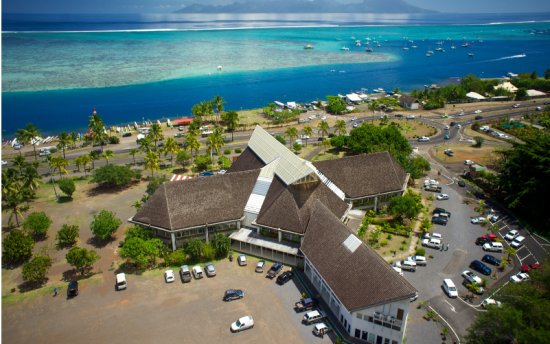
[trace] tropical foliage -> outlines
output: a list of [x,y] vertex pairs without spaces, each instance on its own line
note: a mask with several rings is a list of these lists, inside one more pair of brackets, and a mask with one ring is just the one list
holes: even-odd
[[90,182],[97,183],[104,183],[121,186],[128,184],[135,179],[142,179],[141,170],[135,169],[131,169],[127,166],[110,164],[101,167],[94,171],[92,178]]
[[101,258],[101,256],[97,254],[96,250],[89,250],[85,248],[81,248],[77,246],[70,249],[66,255],[66,259],[69,264],[79,270],[82,276],[92,267],[95,262]]
[[99,239],[104,240],[108,238],[117,231],[117,230],[122,223],[122,221],[116,217],[116,213],[109,211],[103,210],[97,215],[93,215],[94,220],[90,224],[90,228],[93,234]]

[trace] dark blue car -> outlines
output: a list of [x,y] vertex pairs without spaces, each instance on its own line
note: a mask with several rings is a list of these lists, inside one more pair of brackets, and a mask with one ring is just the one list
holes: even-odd
[[482,259],[482,261],[489,263],[493,265],[498,266],[501,264],[501,261],[490,255],[485,255]]
[[487,275],[491,275],[492,272],[491,269],[481,262],[476,260],[472,261],[469,267],[483,274]]
[[234,289],[230,289],[232,290],[227,290],[224,295],[224,301],[230,301],[243,298],[244,294],[242,291],[243,290]]
[[215,175],[214,174],[213,172],[209,171],[205,171],[201,174],[199,174],[200,177],[211,176]]

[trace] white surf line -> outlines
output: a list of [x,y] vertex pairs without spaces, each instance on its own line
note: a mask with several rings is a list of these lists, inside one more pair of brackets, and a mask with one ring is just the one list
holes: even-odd
[[453,328],[452,327],[447,321],[447,320],[442,317],[435,309],[430,306],[427,306],[433,311],[444,321],[454,334],[457,339],[458,343],[461,343],[461,341],[460,339]]

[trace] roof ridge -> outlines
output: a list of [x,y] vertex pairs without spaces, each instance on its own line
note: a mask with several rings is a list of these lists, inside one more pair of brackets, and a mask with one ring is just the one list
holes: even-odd
[[388,152],[388,157],[393,170],[397,180],[398,185],[400,185],[401,184],[399,180],[399,178],[395,169],[395,168],[392,158],[391,153],[390,155],[388,151],[387,154]]
[[171,215],[169,202],[167,196],[167,194],[165,184],[168,182],[164,182],[162,185],[164,188],[165,199],[168,212],[168,217],[170,224],[170,230],[173,230],[172,219],[172,215]]

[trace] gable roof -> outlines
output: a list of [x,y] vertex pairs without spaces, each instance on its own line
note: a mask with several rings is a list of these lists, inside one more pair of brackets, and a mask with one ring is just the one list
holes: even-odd
[[174,230],[241,218],[243,215],[243,211],[260,173],[260,169],[253,170],[170,182],[164,182],[135,215],[133,221],[170,230]]
[[256,169],[264,167],[266,165],[248,146],[240,155],[237,159],[227,171],[226,173],[238,172]]
[[352,232],[320,202],[316,201],[301,249],[307,258],[313,265],[348,311],[352,311],[411,297],[416,293],[416,289],[402,277],[374,250]]
[[416,98],[403,94],[399,96],[399,101],[408,105],[409,106],[410,106],[414,103],[421,103]]
[[300,234],[304,233],[310,220],[311,214],[316,201],[319,201],[326,206],[327,210],[339,218],[343,217],[349,205],[341,199],[321,181],[314,181],[289,185],[285,185],[280,178],[274,177],[256,221],[260,225],[264,225],[275,228],[279,228]]
[[344,192],[350,198],[354,198],[401,190],[407,178],[407,174],[392,156],[387,152],[381,152],[370,154],[353,156],[337,159],[313,162],[314,166]]

